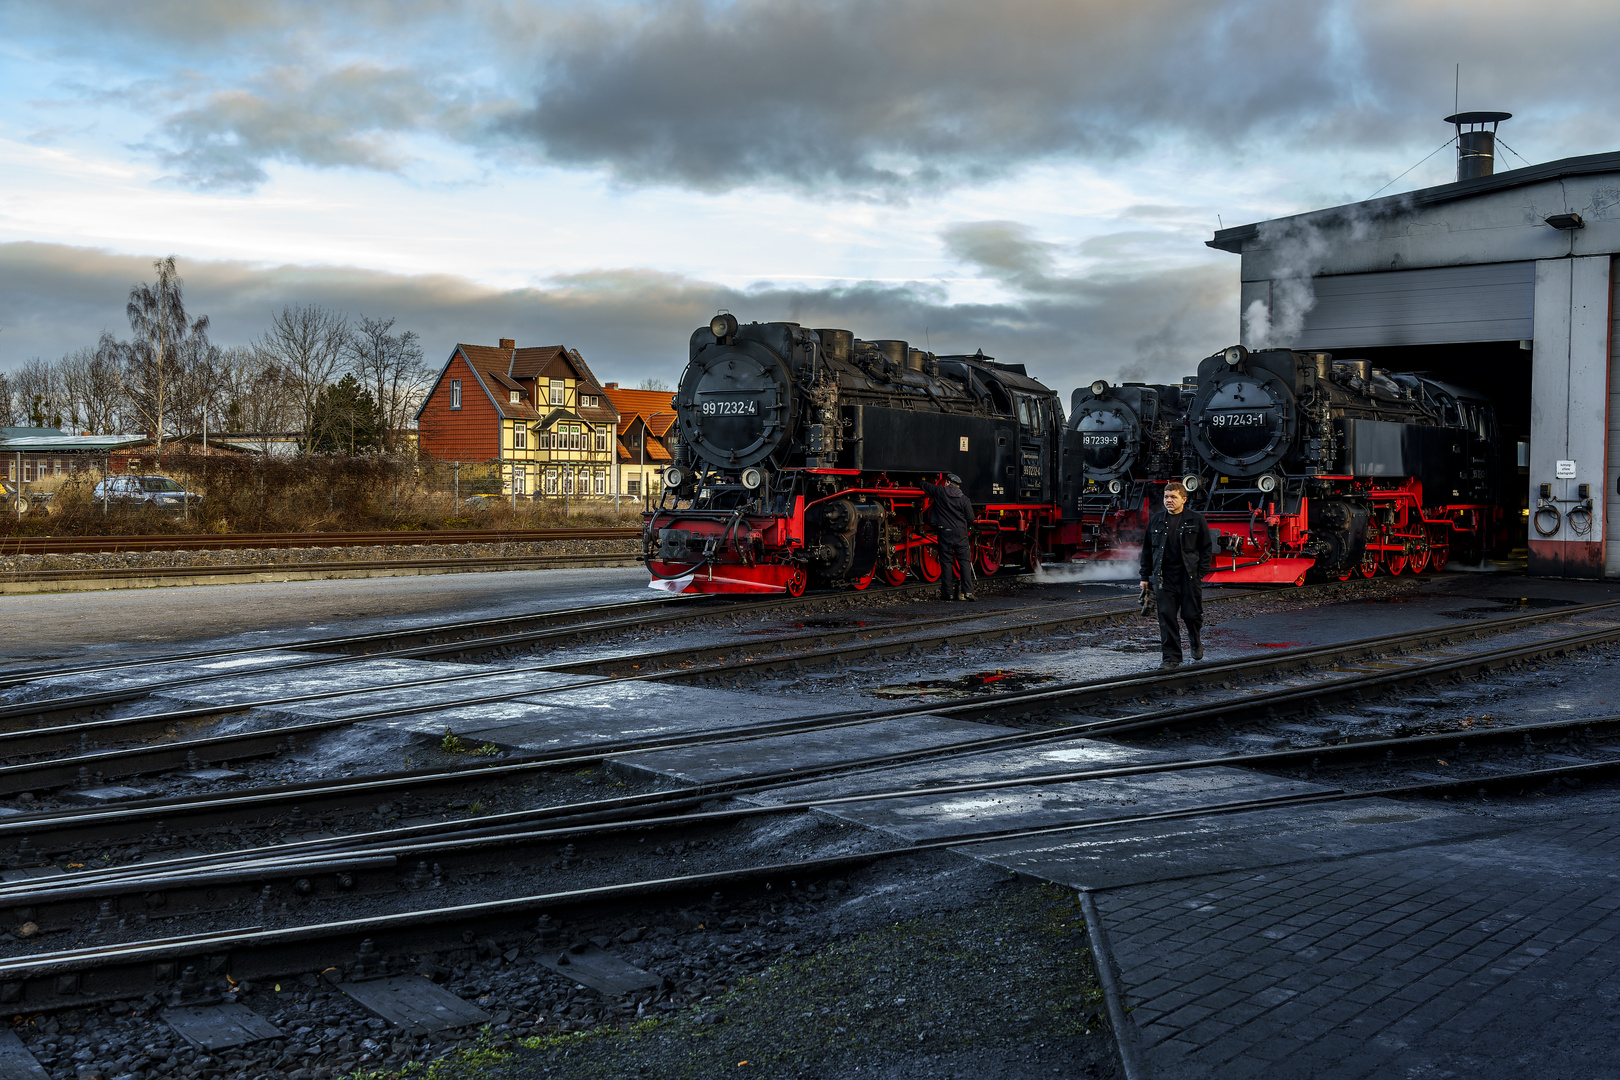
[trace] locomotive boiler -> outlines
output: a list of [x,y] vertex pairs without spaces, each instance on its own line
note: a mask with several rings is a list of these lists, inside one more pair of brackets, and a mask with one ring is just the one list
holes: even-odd
[[644,528],[644,559],[657,584],[689,592],[802,592],[811,583],[865,587],[878,578],[897,585],[911,576],[934,582],[941,572],[935,539],[926,522],[927,495],[917,482],[956,472],[978,512],[971,544],[978,572],[991,574],[1006,560],[1035,559],[1058,522],[1057,491],[1064,415],[1055,393],[1028,375],[1022,365],[1001,363],[981,354],[937,356],[896,339],[865,341],[842,329],[809,329],[791,322],[743,323],[723,314],[691,335],[688,361],[674,399],[680,443],[676,463],[665,471],[663,500]]
[[1124,558],[1128,549],[1140,545],[1150,514],[1159,503],[1163,485],[1181,475],[1185,426],[1184,392],[1181,386],[1132,383],[1117,386],[1098,380],[1074,391],[1062,452],[1064,509],[1078,516],[1079,544],[1075,555],[1082,558]]
[[1441,569],[1454,551],[1480,554],[1495,544],[1502,525],[1497,427],[1493,407],[1483,395],[1425,375],[1389,372],[1362,360],[1336,360],[1331,354],[1278,349],[1252,352],[1235,345],[1200,362],[1196,391],[1187,411],[1187,483],[1218,535],[1215,581],[1301,582],[1307,571],[1338,578]]

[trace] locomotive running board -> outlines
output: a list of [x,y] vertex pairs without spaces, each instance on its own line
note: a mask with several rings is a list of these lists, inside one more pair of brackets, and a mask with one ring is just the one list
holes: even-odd
[[1204,584],[1254,584],[1261,583],[1302,585],[1307,571],[1314,565],[1314,558],[1274,558],[1268,560],[1243,563],[1224,569],[1217,564],[1216,568],[1204,577]]

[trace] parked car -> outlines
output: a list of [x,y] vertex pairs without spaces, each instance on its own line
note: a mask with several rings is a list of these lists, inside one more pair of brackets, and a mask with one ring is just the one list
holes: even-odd
[[107,501],[126,504],[147,504],[162,508],[179,508],[187,504],[196,505],[204,499],[202,495],[190,492],[170,478],[154,475],[126,475],[106,478],[97,484],[92,497],[97,501]]

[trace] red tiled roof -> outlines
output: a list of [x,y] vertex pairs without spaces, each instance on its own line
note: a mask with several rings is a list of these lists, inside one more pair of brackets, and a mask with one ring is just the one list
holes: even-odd
[[[634,390],[615,387],[603,389],[605,396],[614,404],[619,414],[619,431],[621,435],[626,433],[637,415],[641,415],[649,428],[660,437],[667,431],[674,418],[673,407],[674,393],[665,391],[652,391]],[[661,415],[667,416],[660,427],[655,419]]]
[[518,348],[509,353],[509,371],[514,377],[536,379],[551,362],[565,351],[562,345]]
[[666,450],[662,444],[655,440],[647,440],[645,443],[648,459],[652,461],[673,461],[672,455]]
[[636,456],[631,454],[629,450],[625,445],[622,440],[615,440],[620,461],[629,462],[638,460]]

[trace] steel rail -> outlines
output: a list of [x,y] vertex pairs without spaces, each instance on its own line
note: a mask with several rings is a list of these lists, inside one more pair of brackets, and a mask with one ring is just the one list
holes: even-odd
[[[657,805],[660,816],[623,818],[617,799],[503,814],[471,821],[441,822],[125,866],[88,870],[63,879],[33,880],[0,885],[0,908],[25,901],[32,910],[50,902],[82,902],[154,888],[193,890],[191,876],[208,870],[212,887],[231,882],[263,882],[317,873],[333,860],[379,858],[401,863],[432,859],[452,867],[477,860],[490,848],[546,846],[619,832],[725,824],[763,815],[800,812],[838,806],[1090,781],[1219,767],[1268,769],[1310,760],[1313,770],[1324,761],[1354,760],[1396,754],[1419,755],[1441,745],[1458,754],[1468,745],[1535,740],[1553,735],[1620,727],[1620,715],[1609,715],[1259,752],[1098,767],[987,780],[973,780],[816,797],[750,807],[730,807],[688,815],[678,811],[713,801],[717,791],[685,789]],[[728,795],[777,790],[803,783],[807,773],[793,770],[726,786]],[[561,818],[549,828],[521,828],[543,818]],[[866,770],[824,769],[846,777]]]
[[[20,1011],[68,1008],[169,990],[183,963],[192,962],[211,974],[229,974],[235,981],[292,975],[335,964],[361,948],[386,956],[466,947],[468,933],[496,938],[526,933],[537,915],[587,906],[599,912],[605,905],[630,903],[650,896],[685,894],[791,878],[816,878],[894,857],[1142,824],[1343,801],[1442,794],[1459,788],[1459,782],[1440,782],[1349,792],[1334,790],[1215,804],[1107,820],[1002,830],[865,852],[498,899],[476,903],[273,929],[260,926],[107,946],[78,948],[0,961],[0,1000]],[[1461,785],[1542,782],[1573,776],[1608,775],[1620,770],[1620,760],[1504,774],[1486,781],[1464,780]]]
[[[1606,603],[1483,621],[1469,626],[1420,629],[1407,634],[1340,643],[1141,676],[1084,681],[1046,690],[1005,693],[954,705],[833,713],[696,736],[690,733],[591,747],[588,753],[567,754],[450,773],[407,773],[321,788],[301,785],[199,800],[174,800],[123,804],[106,823],[133,827],[154,815],[208,815],[226,807],[363,798],[379,802],[406,791],[467,784],[471,775],[486,783],[543,770],[600,763],[611,757],[654,750],[706,746],[805,731],[859,725],[893,717],[993,713],[1035,704],[1044,706],[1168,689],[1188,680],[1234,677],[1307,665],[1326,656],[1344,662],[1354,655],[1372,655],[1407,648],[1419,642],[1481,636],[1614,606]],[[1458,665],[1493,664],[1575,648],[1620,636],[1619,628],[1538,641],[1522,646],[1378,673],[1243,696],[1200,707],[1184,706],[1112,720],[1090,721],[1033,732],[1021,732],[882,758],[891,763],[970,753],[1107,732],[1214,719],[1228,712],[1359,691],[1379,681],[1429,679]],[[148,761],[176,763],[198,747],[223,749],[225,761],[274,752],[280,739],[355,723],[355,717],[130,750],[109,750],[75,758],[0,768],[0,789],[23,790],[39,784],[77,780],[82,769],[136,755]],[[83,815],[61,812],[0,821],[0,839],[26,826],[34,832],[52,832],[52,820],[78,821]],[[117,775],[135,775],[159,766],[145,764]],[[400,715],[404,710],[380,710],[378,717]],[[505,700],[513,694],[491,695],[489,701]],[[422,707],[423,711],[447,707],[441,703]]]
[[[131,735],[180,723],[260,708],[472,681],[520,673],[576,673],[606,664],[621,669],[637,659],[646,664],[684,655],[722,657],[741,650],[734,644],[627,654],[612,658],[560,664],[538,663],[389,683],[242,701],[51,726],[0,730],[0,755],[17,756],[78,746],[82,753],[89,749],[85,742],[111,733]],[[464,654],[504,647],[516,642],[534,645],[719,615],[752,613],[759,608],[705,609],[703,614],[678,613],[573,625],[559,630],[530,631],[446,646],[409,647],[386,652],[388,659],[419,659],[453,650]],[[1023,615],[1018,610],[978,610],[934,619],[896,621],[846,630],[817,630],[751,639],[749,646],[765,649],[830,637],[884,637],[914,633],[921,628]],[[736,660],[694,671],[676,670],[618,675],[597,682],[526,688],[512,693],[512,697],[557,692],[605,682],[657,681],[732,669]],[[0,720],[25,714],[39,718],[51,711],[76,711],[107,703],[102,695],[85,695],[77,698],[51,699],[0,710]],[[1044,628],[1134,613],[1135,607],[973,632],[978,635]],[[158,689],[252,676],[254,671],[231,670],[165,681]],[[354,656],[331,656],[276,665],[275,674],[356,661]],[[67,701],[72,709],[38,710],[37,705]],[[1104,598],[1070,602],[1069,607],[1105,602]],[[451,700],[422,708],[449,708],[462,703]],[[145,691],[124,700],[149,696]]]
[[402,570],[412,569],[535,568],[569,568],[584,561],[630,560],[634,553],[564,553],[500,556],[451,556],[430,558],[236,564],[214,564],[168,567],[81,568],[17,571],[0,571],[0,584],[46,583],[56,581],[122,581],[171,578],[226,578],[281,574]]
[[0,558],[22,555],[155,551],[215,550],[484,543],[525,543],[586,539],[607,540],[640,538],[643,530],[638,526],[607,526],[527,529],[383,530],[347,532],[195,534],[155,534],[84,537],[34,537],[0,536]]

